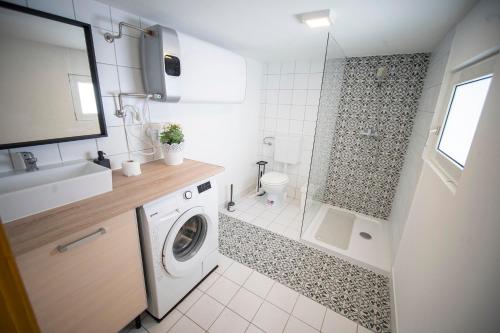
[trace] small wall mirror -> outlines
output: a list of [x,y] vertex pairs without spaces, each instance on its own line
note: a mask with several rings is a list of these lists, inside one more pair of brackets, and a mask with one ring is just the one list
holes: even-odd
[[2,48],[0,55],[0,149],[92,138],[106,136],[106,130],[99,87],[90,25],[77,21],[6,3],[0,1],[0,44]]

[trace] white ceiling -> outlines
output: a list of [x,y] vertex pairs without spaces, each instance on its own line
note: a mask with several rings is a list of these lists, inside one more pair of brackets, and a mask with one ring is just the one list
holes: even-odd
[[295,15],[330,8],[336,21],[331,30],[347,56],[376,55],[430,51],[444,35],[474,4],[476,0],[147,0],[99,0],[115,7],[147,18],[234,51],[242,55],[264,61],[298,59],[321,58],[324,54],[328,29],[312,30],[298,21]]

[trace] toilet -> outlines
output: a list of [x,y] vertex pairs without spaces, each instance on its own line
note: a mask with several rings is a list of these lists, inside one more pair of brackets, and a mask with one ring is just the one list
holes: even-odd
[[[288,165],[298,164],[300,159],[301,143],[301,138],[297,136],[276,136],[274,142],[274,171],[271,171],[264,174],[261,179],[261,183],[263,188],[267,194],[266,200],[269,205],[277,206],[281,205],[286,195],[286,191],[289,180],[287,173],[286,175]],[[276,171],[281,169],[282,172]]]

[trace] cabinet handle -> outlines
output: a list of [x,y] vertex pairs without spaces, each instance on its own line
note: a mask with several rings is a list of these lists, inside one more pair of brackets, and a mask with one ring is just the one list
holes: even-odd
[[84,236],[76,240],[70,242],[66,244],[57,246],[57,250],[60,252],[65,252],[84,243],[85,243],[94,239],[97,237],[106,233],[106,229],[101,227],[101,228],[90,234]]

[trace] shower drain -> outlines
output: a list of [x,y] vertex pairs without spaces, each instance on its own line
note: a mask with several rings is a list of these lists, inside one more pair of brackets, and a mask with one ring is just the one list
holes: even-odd
[[366,232],[360,232],[359,235],[363,238],[369,240],[373,237],[368,233]]

